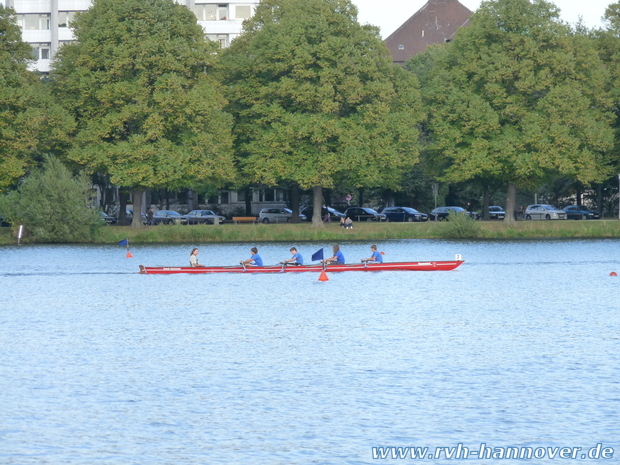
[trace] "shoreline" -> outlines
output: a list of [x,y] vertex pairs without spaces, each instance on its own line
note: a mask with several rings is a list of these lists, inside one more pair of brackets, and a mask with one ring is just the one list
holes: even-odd
[[[585,239],[620,238],[620,220],[604,220],[520,221],[511,226],[497,221],[476,222],[475,230],[468,236],[456,237],[452,234],[449,222],[399,223],[355,223],[353,228],[345,230],[336,223],[325,224],[323,228],[314,228],[307,222],[295,224],[266,224],[180,225],[165,225],[134,228],[127,226],[105,226],[100,229],[95,239],[75,242],[79,244],[114,244],[124,239],[129,239],[130,243],[135,244],[192,242],[197,243],[274,242],[345,241],[373,241],[407,239],[498,240],[505,239]],[[7,245],[18,243],[11,228],[3,226],[0,230],[0,244]],[[26,237],[21,243],[30,244],[35,243]]]

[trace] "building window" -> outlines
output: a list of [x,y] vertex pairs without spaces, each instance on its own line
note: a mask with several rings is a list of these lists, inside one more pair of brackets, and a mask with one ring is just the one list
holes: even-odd
[[217,19],[217,5],[213,4],[196,4],[195,7],[195,13],[199,21],[211,21]]
[[58,15],[58,27],[70,27],[70,24],[76,12],[74,11],[64,11],[66,12],[61,11]]
[[235,18],[238,19],[249,19],[251,16],[251,6],[249,5],[236,5],[235,8]]
[[50,59],[50,50],[51,44],[47,43],[42,43],[38,44],[29,44],[32,46],[32,50],[31,55],[34,60],[45,59]]
[[398,46],[399,51],[400,50],[404,50],[404,45],[400,44]]
[[221,204],[228,204],[229,202],[229,192],[227,191],[222,191],[221,193],[220,191]]
[[221,48],[226,48],[228,45],[228,35],[224,34],[207,34],[206,36],[208,40],[212,41],[217,42],[219,43]]
[[50,14],[24,14],[22,15],[17,15],[17,22],[20,27],[24,30],[50,30]]
[[228,18],[228,5],[226,4],[219,4],[218,7],[217,12],[218,20],[227,20]]

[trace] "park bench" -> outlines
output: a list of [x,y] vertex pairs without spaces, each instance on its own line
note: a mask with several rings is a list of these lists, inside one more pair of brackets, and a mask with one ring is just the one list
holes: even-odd
[[232,219],[234,223],[234,224],[243,223],[257,223],[258,221],[257,217],[233,217]]

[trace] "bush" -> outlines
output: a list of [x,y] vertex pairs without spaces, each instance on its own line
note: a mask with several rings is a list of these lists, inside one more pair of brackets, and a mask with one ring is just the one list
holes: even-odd
[[477,238],[481,233],[481,228],[479,223],[474,219],[462,213],[457,213],[451,210],[448,215],[448,221],[444,230],[443,229],[444,237],[452,239]]
[[17,190],[0,197],[0,208],[13,226],[23,225],[31,241],[40,242],[81,242],[93,240],[99,227],[103,225],[103,221],[97,211],[90,207],[92,192],[88,178],[83,174],[75,176],[55,157],[47,157],[41,169],[32,172],[20,185]]

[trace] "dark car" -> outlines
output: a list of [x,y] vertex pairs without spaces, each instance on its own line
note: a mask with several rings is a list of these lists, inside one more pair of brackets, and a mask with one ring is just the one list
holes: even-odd
[[210,210],[192,210],[187,214],[182,216],[187,220],[187,224],[215,224],[216,221],[221,224],[225,221],[225,217],[217,214]]
[[386,207],[380,212],[386,216],[386,221],[401,222],[420,222],[428,220],[428,215],[424,213],[419,212],[413,208],[407,207],[401,207],[396,206],[392,207]]
[[[330,207],[322,207],[322,212],[321,217],[324,221],[329,210],[329,221],[340,221],[340,218],[344,218],[344,214]],[[308,221],[312,221],[313,213],[313,207],[306,207],[300,212]]]
[[175,211],[167,210],[160,210],[153,213],[153,223],[157,225],[160,224],[187,224],[187,219],[179,213]]
[[97,212],[99,213],[102,219],[103,220],[104,220],[107,225],[115,224],[117,221],[115,217],[109,215],[102,211]]
[[566,211],[567,219],[581,220],[579,219],[600,219],[600,215],[599,213],[584,206],[577,205],[573,205],[562,208],[565,213]]
[[[133,217],[133,210],[128,208],[126,210],[126,224],[128,225],[132,223]],[[146,225],[147,224],[147,220],[146,216],[143,212],[141,215],[142,220],[142,224]],[[118,224],[119,217],[115,215],[115,219]]]
[[474,219],[479,219],[479,214],[475,212],[469,212],[462,207],[452,206],[446,206],[442,207],[438,207],[431,211],[430,218],[435,221],[447,220],[450,212],[458,213],[466,215]]
[[386,221],[386,215],[382,213],[379,213],[373,209],[369,208],[361,207],[349,207],[344,213],[345,217],[349,218],[353,221]]
[[488,215],[489,219],[494,220],[504,220],[505,218],[505,212],[503,208],[499,206],[489,206],[488,209]]
[[10,223],[9,223],[1,217],[0,218],[0,227],[6,227],[10,226]]

